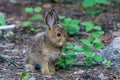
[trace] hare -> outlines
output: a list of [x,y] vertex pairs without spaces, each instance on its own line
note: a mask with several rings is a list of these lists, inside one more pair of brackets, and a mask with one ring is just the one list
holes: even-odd
[[68,38],[68,35],[66,31],[61,27],[60,22],[55,10],[53,9],[51,9],[47,11],[45,17],[45,22],[47,26],[47,28],[45,32],[39,33],[34,37],[35,41],[31,44],[30,48],[28,49],[25,57],[26,67],[27,70],[34,71],[34,67],[33,64],[34,62],[38,62],[39,63],[41,68],[42,74],[46,75],[50,75],[55,72],[55,65],[59,58],[61,54],[61,50],[64,45],[66,42]]

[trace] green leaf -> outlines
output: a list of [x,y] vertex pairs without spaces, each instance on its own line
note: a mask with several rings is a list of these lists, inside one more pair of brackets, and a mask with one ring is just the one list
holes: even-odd
[[96,56],[93,56],[94,61],[97,62],[102,61],[102,56],[98,55],[94,55]]
[[85,52],[85,56],[88,57],[92,57],[94,54],[90,48],[91,47],[86,46],[82,46],[83,51]]
[[29,26],[33,23],[30,21],[23,21],[22,25],[25,26]]
[[1,26],[6,25],[6,21],[4,16],[0,16],[0,25],[3,25]]
[[66,16],[61,16],[60,14],[59,19],[64,19],[65,17]]
[[85,63],[92,63],[92,59],[90,57],[85,59]]
[[71,42],[67,42],[66,44],[68,49],[69,49],[73,48],[73,44]]
[[72,60],[76,60],[77,59],[77,55],[73,54],[74,55],[70,55],[70,57]]
[[81,42],[86,45],[89,46],[91,46],[91,44],[90,40],[86,39],[81,39]]
[[97,14],[99,14],[103,12],[103,10],[99,9],[88,9],[86,12],[91,15],[93,16]]
[[32,17],[32,19],[37,20],[43,17],[41,16],[43,15],[38,14],[34,14]]
[[71,55],[65,59],[67,65],[68,64],[72,64],[77,58],[77,56],[75,55]]
[[94,24],[92,22],[88,21],[84,22],[83,22],[80,24],[86,27],[86,31],[90,31],[94,28]]
[[22,80],[26,80],[28,78],[29,74],[28,72],[23,72],[22,75]]
[[96,0],[96,3],[102,4],[106,4],[104,5],[109,4],[111,3],[107,1],[109,0]]
[[90,47],[86,46],[83,45],[82,48],[84,52],[87,51],[91,51]]
[[94,29],[97,30],[102,30],[101,26],[95,26]]
[[79,32],[80,27],[76,25],[72,26],[69,26],[67,30],[70,35],[72,35],[78,32]]
[[100,43],[102,41],[98,38],[95,38],[93,41],[93,43]]
[[29,7],[26,7],[25,10],[26,13],[32,13],[33,12],[33,8]]
[[104,31],[98,31],[99,34],[102,35],[104,34]]
[[99,38],[100,36],[101,35],[97,32],[92,32],[91,35],[93,38]]
[[96,4],[96,0],[84,0],[82,4],[84,8],[85,7],[91,7],[95,5]]
[[94,46],[95,49],[99,49],[103,47],[105,45],[103,43],[99,42],[97,43],[95,43]]
[[70,55],[74,53],[74,51],[72,50],[67,50],[65,54]]
[[84,50],[79,46],[75,46],[73,49],[74,52],[80,52]]
[[95,54],[91,51],[85,51],[85,56],[87,57],[91,57]]
[[35,12],[39,12],[43,9],[40,7],[35,7],[34,10]]
[[64,22],[69,22],[73,20],[70,18],[66,18],[65,17]]
[[31,29],[29,30],[34,32],[35,30],[35,28],[29,28]]
[[117,23],[117,27],[120,28],[120,23]]

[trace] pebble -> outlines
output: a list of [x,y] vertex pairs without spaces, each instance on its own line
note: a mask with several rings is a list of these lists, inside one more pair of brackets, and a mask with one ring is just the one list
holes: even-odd
[[15,78],[0,78],[0,80],[15,80]]
[[99,75],[97,76],[101,79],[99,80],[107,80],[107,77],[102,73]]
[[49,9],[53,6],[51,4],[47,3],[43,5],[43,8],[48,9]]
[[35,77],[31,77],[26,80],[36,80],[36,78]]

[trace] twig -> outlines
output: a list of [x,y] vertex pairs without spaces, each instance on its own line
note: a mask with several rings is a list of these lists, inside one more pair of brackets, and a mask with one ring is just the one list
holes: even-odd
[[10,25],[0,26],[0,30],[12,29],[16,27],[15,26],[17,25],[14,24]]
[[[73,67],[89,67],[85,64],[73,64]],[[98,66],[103,66],[103,65],[99,63],[95,63],[90,65],[92,66],[90,67],[95,66],[93,67]]]
[[19,67],[19,65],[14,61],[13,60],[3,56],[0,56],[0,62],[6,62],[11,64],[17,67]]
[[78,36],[82,36],[85,35],[86,36],[90,36],[90,33],[84,32],[80,32],[74,35]]

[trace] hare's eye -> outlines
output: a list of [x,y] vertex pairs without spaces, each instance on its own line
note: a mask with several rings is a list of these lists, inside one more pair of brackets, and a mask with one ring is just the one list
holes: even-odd
[[57,33],[57,36],[60,37],[61,35],[61,33]]

